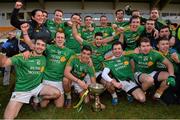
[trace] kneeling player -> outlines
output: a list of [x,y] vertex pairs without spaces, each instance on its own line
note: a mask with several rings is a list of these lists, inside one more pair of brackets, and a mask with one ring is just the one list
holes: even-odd
[[[115,105],[119,102],[118,101],[117,96],[115,92],[115,88],[119,88],[118,89],[122,88],[126,93],[130,94],[137,100],[141,102],[145,102],[145,96],[143,92],[136,84],[133,80],[133,74],[130,63],[130,59],[128,56],[124,55],[122,55],[123,51],[122,46],[120,42],[119,42],[112,44],[112,52],[113,54],[112,58],[109,59],[104,62],[105,66],[104,71],[103,69],[102,78],[105,80],[102,80],[102,83],[106,86],[108,90],[112,95],[113,99],[112,100],[112,104]],[[114,78],[111,78],[108,74],[111,72]]]

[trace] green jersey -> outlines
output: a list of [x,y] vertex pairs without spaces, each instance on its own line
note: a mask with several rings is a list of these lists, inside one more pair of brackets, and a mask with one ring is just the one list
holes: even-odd
[[98,27],[97,32],[102,32],[103,34],[103,38],[106,38],[112,36],[112,33],[115,31],[111,28],[113,27]]
[[84,80],[84,78],[87,74],[91,77],[95,77],[95,71],[93,66],[91,67],[87,64],[86,63],[82,63],[78,57],[78,55],[73,55],[75,56],[72,56],[69,60],[67,64],[67,66],[71,66],[72,68],[71,73],[76,77],[82,80]]
[[52,20],[47,20],[45,23],[46,27],[47,27],[51,34],[51,40],[53,40],[55,38],[56,32],[62,29],[61,26],[63,25],[60,25],[64,23],[61,23],[59,24]]
[[[163,55],[173,64],[174,70],[175,73],[179,73],[180,71],[179,72],[179,67],[178,63],[175,62],[171,57],[172,54],[174,50],[173,49],[169,49],[169,52],[166,54]],[[167,68],[163,63],[159,62],[157,64],[157,70],[167,71]],[[179,60],[180,59],[180,55],[177,53],[178,55]]]
[[[113,22],[112,24],[116,24],[118,28],[119,28],[123,27],[126,31],[127,28],[129,28],[129,22],[127,21],[119,22],[115,21],[117,22]],[[115,41],[117,41],[119,40],[119,36],[115,36],[114,40],[115,38]],[[113,34],[116,34],[116,32],[114,30],[115,33]],[[112,43],[113,43],[113,42],[112,41]]]
[[134,62],[135,62],[135,71],[138,72],[147,73],[147,74],[151,73],[156,70],[157,64],[157,62],[161,62],[161,63],[163,62],[165,58],[162,54],[155,50],[151,50],[148,54],[141,54],[143,53],[136,54],[132,54]]
[[46,65],[46,58],[43,56],[31,56],[28,60],[24,60],[22,53],[17,55],[10,58],[13,65],[15,66],[16,76],[15,91],[29,91],[37,87],[41,82],[43,78],[43,72]]
[[92,54],[91,59],[92,57],[93,64],[95,68],[96,73],[97,72],[102,70],[103,69],[103,65],[104,57],[105,53],[106,53],[111,50],[111,45],[102,45],[99,47],[98,47],[93,43],[95,42],[89,42],[89,43],[85,41],[83,41],[82,45],[85,46],[83,45],[87,45],[91,46],[92,50]]
[[123,55],[117,58],[113,58],[109,60],[105,60],[104,63],[105,67],[110,69],[110,70],[113,75],[117,80],[122,80],[120,81],[126,80],[130,78],[132,81],[133,79],[133,74],[130,63],[130,57],[126,56],[127,55]]
[[138,31],[133,32],[135,31],[132,31],[129,29],[124,32],[124,44],[126,45],[126,49],[124,50],[134,50],[138,45],[138,40],[140,36],[144,30],[144,26],[139,26],[137,30]]
[[99,31],[97,27],[93,27],[95,28],[91,31],[87,28],[84,26],[82,26],[80,30],[81,37],[85,40],[85,41],[90,42],[94,40],[94,37],[95,33]]
[[68,25],[66,24],[68,23],[64,23],[63,28],[66,39],[65,46],[73,50],[74,52],[79,53],[80,53],[81,49],[80,43],[77,41],[75,39],[72,34],[72,27]]
[[177,29],[177,33],[176,34],[177,40],[180,40],[180,24],[179,27]]
[[125,21],[121,22],[114,22],[111,24],[116,24],[118,28],[122,27],[126,27],[129,26],[129,22],[128,21]]
[[168,26],[167,25],[165,21],[161,19],[157,19],[155,22],[155,27],[158,31],[159,30],[164,26]]
[[71,56],[72,55],[75,53],[71,50],[65,47],[63,48],[61,48],[56,45],[48,45],[45,52],[46,52],[47,63],[44,73],[44,80],[57,81],[62,81],[64,76],[64,72],[65,66],[67,62]]

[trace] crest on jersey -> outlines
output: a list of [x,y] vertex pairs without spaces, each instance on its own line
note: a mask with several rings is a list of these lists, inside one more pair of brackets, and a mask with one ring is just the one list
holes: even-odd
[[65,62],[66,60],[66,59],[63,55],[60,59],[61,62]]
[[128,65],[130,63],[128,61],[124,61],[124,65]]
[[153,62],[151,61],[148,62],[148,67],[152,66],[153,64]]
[[45,67],[44,66],[40,68],[40,72],[44,72]]

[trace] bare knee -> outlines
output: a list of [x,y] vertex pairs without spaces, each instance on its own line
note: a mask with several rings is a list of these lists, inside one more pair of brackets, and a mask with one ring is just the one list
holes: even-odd
[[63,104],[56,104],[54,105],[58,108],[62,108],[63,106]]
[[61,102],[54,101],[56,108],[62,108],[64,104],[64,101],[59,101]]
[[150,85],[154,84],[154,79],[152,77],[148,77],[142,82]]
[[114,93],[115,92],[115,88],[111,82],[108,82],[104,80],[101,80],[101,82],[110,93]]
[[61,97],[61,92],[60,94],[59,90],[56,90],[53,95],[56,99],[57,98]]
[[46,108],[48,105],[50,101],[48,100],[42,100],[44,101],[40,102],[40,106],[43,108]]
[[62,108],[64,104],[64,96],[62,94],[60,97],[54,100],[54,103],[57,108]]
[[137,100],[142,103],[144,103],[146,100],[145,96],[138,96]]
[[149,77],[145,78],[142,82],[142,89],[145,91],[146,90],[153,85],[154,85],[154,79],[152,77]]
[[144,92],[140,89],[139,88],[137,89],[136,90],[132,92],[133,97],[138,101],[142,103],[143,103],[147,100],[146,99]]
[[46,108],[48,105],[49,104],[40,104],[41,108]]

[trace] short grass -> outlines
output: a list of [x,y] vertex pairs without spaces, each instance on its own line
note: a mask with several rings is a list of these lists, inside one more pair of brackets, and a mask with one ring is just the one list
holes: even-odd
[[[180,106],[178,105],[170,105],[168,106],[164,104],[157,102],[151,100],[151,98],[148,98],[146,103],[142,104],[139,103],[135,101],[132,103],[128,103],[125,96],[120,94],[119,98],[120,102],[117,106],[112,106],[111,103],[111,99],[110,95],[106,92],[101,95],[101,101],[106,105],[106,109],[102,111],[98,112],[93,112],[91,109],[91,104],[88,104],[84,105],[82,111],[78,112],[77,111],[76,109],[69,109],[57,108],[52,104],[50,104],[47,108],[43,109],[41,109],[37,112],[33,111],[33,110],[30,105],[24,105],[21,110],[18,116],[18,119],[180,119]],[[11,74],[11,83],[9,86],[5,86],[7,87],[2,86],[2,75],[0,78],[0,119],[3,118],[3,114],[6,106],[10,98],[13,86],[15,76],[13,75],[15,74]]]

